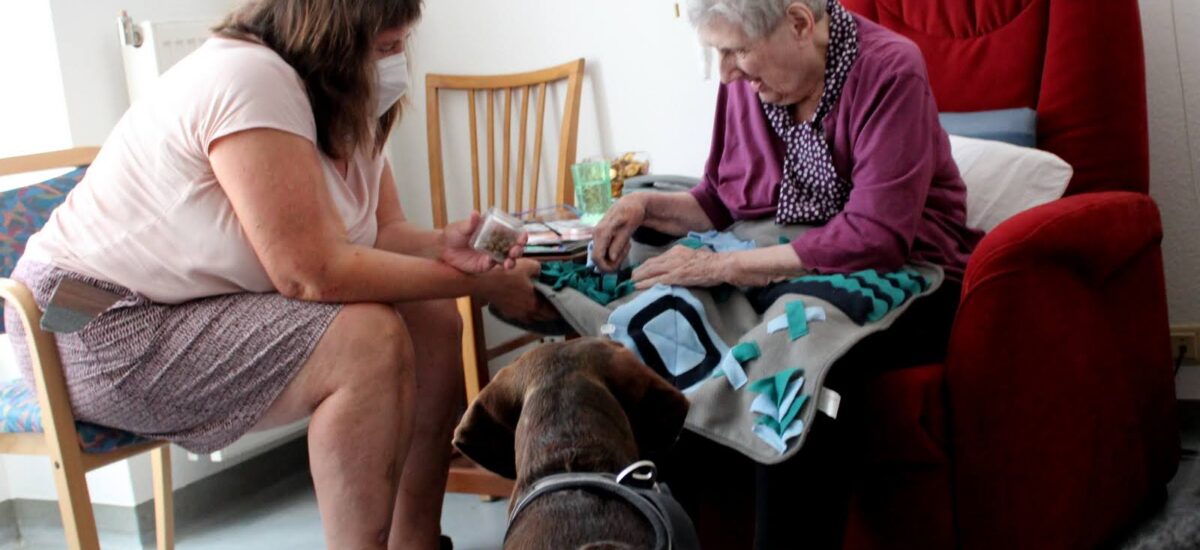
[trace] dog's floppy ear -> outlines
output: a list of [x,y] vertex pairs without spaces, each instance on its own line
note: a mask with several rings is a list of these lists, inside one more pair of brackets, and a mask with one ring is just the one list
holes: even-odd
[[523,403],[524,386],[515,364],[502,369],[494,379],[486,385],[469,408],[456,429],[453,444],[465,455],[476,463],[497,474],[510,479],[516,478],[515,454],[515,431]]
[[605,370],[605,380],[611,392],[621,403],[632,426],[641,457],[654,459],[673,446],[682,429],[690,405],[685,396],[630,353],[614,353],[610,367]]

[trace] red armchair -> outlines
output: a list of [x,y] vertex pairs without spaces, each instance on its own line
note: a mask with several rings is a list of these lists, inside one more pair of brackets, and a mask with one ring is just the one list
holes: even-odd
[[1137,0],[841,0],[848,7],[914,40],[924,52],[940,111],[971,111],[1028,106],[1038,110],[1038,146],[1063,157],[1076,171],[1065,198],[1016,216],[989,233],[971,258],[946,363],[890,372],[868,383],[868,405],[853,429],[867,444],[867,465],[855,483],[845,535],[846,548],[1092,548],[1109,541],[1136,518],[1139,508],[1160,492],[1177,467],[1179,442],[1160,243],[1162,232],[1158,211],[1148,196],[1148,149],[1144,63]]

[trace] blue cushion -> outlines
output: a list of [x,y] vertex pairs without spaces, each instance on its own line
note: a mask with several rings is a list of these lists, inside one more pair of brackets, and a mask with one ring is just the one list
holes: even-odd
[[[39,433],[44,432],[40,407],[35,392],[21,378],[0,383],[0,433]],[[76,431],[81,448],[87,453],[101,453],[149,440],[133,434],[84,422],[76,422]]]
[[997,110],[955,113],[939,113],[939,120],[947,133],[966,137],[999,141],[1026,147],[1037,147],[1037,113],[1031,108],[1014,108]]
[[[76,169],[61,176],[39,183],[0,193],[0,212],[4,212],[0,218],[0,277],[10,276],[18,260],[24,252],[27,240],[47,222],[52,211],[64,201],[68,193],[83,179],[87,166]],[[2,316],[0,318],[0,333],[4,332]]]

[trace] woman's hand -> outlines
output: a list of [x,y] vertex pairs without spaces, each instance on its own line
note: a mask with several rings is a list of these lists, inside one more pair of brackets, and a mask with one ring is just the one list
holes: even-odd
[[[498,263],[488,253],[476,250],[471,247],[471,238],[481,222],[481,216],[477,213],[473,212],[468,219],[452,223],[446,226],[443,232],[443,247],[440,256],[441,261],[466,273],[477,274],[491,270]],[[516,266],[518,258],[522,255],[527,236],[523,233],[515,245],[510,249],[508,257],[503,263],[504,268],[511,269]]]
[[789,244],[756,249],[724,253],[716,253],[704,248],[699,249],[677,246],[639,266],[632,275],[638,289],[645,289],[657,284],[698,287],[710,287],[725,283],[740,287],[760,287],[805,273],[802,263]]
[[592,258],[597,267],[604,272],[617,271],[630,250],[632,233],[645,222],[646,208],[641,193],[623,197],[610,207],[607,213],[594,230]]
[[643,263],[633,271],[632,276],[637,289],[645,289],[658,284],[692,287],[712,287],[728,281],[726,254],[719,254],[703,248],[694,249],[683,246],[674,246],[666,252]]
[[494,272],[480,275],[484,280],[476,297],[480,301],[491,304],[501,316],[507,319],[520,322],[542,322],[552,320],[558,316],[558,312],[553,307],[539,299],[531,281],[539,275],[541,267],[537,261],[526,259],[518,259],[512,269],[501,272]]

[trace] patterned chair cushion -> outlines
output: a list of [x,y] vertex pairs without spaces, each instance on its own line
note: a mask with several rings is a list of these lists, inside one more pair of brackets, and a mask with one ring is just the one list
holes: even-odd
[[[0,433],[38,433],[43,432],[42,416],[36,393],[21,379],[0,383]],[[102,453],[148,440],[139,436],[119,430],[82,422],[76,422],[76,431],[80,445],[86,453]]]
[[[0,193],[0,261],[0,277],[8,277],[12,272],[17,261],[24,252],[27,240],[45,224],[53,210],[64,201],[68,193],[82,180],[87,168],[85,165],[58,177],[36,184]],[[4,333],[3,320],[0,317],[0,333]]]

